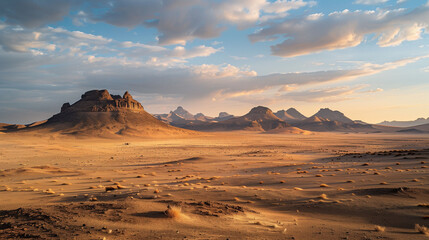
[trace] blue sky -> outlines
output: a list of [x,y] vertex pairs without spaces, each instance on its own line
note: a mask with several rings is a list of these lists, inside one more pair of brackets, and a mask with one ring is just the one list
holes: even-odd
[[74,1],[58,0],[2,0],[0,4],[0,122],[15,123],[27,123],[48,118],[59,110],[63,102],[75,102],[83,92],[93,89],[108,89],[111,93],[121,94],[128,89],[150,113],[166,113],[180,105],[194,114],[200,112],[213,117],[223,110],[238,116],[244,114],[256,105],[265,105],[274,111],[294,107],[309,117],[320,108],[327,107],[341,111],[351,118],[374,123],[386,120],[411,120],[420,117],[429,117],[429,40],[429,2],[418,0],[356,0],[352,1],[308,0],[150,0],[97,1],[79,0]]

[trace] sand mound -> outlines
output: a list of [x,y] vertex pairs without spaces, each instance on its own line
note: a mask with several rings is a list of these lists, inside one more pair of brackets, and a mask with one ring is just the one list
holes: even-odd
[[265,132],[268,134],[294,134],[309,135],[314,134],[313,132],[305,130],[299,129],[301,128],[293,127],[288,127],[286,128],[279,129],[275,129]]
[[64,175],[70,176],[79,175],[80,173],[81,172],[66,169],[49,166],[35,166],[33,167],[24,167],[20,168],[8,169],[1,171],[0,172],[0,177],[7,177],[28,178],[34,178],[50,176],[59,175],[65,176]]
[[414,197],[417,195],[421,196],[422,195],[428,196],[429,198],[429,190],[427,189],[419,188],[399,187],[401,188],[378,188],[362,189],[356,190],[353,192],[357,195],[372,195],[376,196],[379,195],[391,195],[401,197]]

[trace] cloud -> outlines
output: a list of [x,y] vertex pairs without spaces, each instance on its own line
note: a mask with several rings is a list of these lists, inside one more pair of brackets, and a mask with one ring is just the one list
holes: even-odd
[[281,98],[287,99],[295,101],[312,102],[335,102],[347,100],[352,99],[352,95],[356,94],[356,91],[360,90],[365,86],[356,86],[352,87],[348,86],[342,87],[327,88],[319,89],[314,89],[303,91],[288,93],[281,96]]
[[289,73],[283,73],[271,74],[263,76],[256,76],[253,78],[240,79],[239,81],[230,81],[230,83],[222,88],[221,94],[217,94],[226,96],[224,97],[232,96],[234,92],[239,92],[261,89],[270,89],[278,87],[280,91],[288,90],[288,88],[285,89],[285,85],[289,85],[295,88],[289,90],[293,90],[299,86],[320,84],[347,81],[361,77],[373,75],[382,72],[398,68],[425,58],[429,58],[429,54],[424,56],[402,59],[397,61],[380,64],[364,63],[354,68],[346,70],[335,70],[311,72]]
[[[0,53],[0,69],[2,76],[0,87],[5,88],[23,89],[33,88],[38,89],[50,86],[55,89],[78,89],[98,88],[121,89],[125,86],[143,94],[175,95],[188,99],[212,98],[215,94],[220,98],[229,98],[235,96],[248,94],[263,89],[284,88],[285,85],[296,86],[326,83],[336,81],[344,81],[374,74],[403,66],[427,57],[423,56],[399,60],[382,64],[362,63],[353,69],[294,73],[279,73],[260,76],[254,71],[227,64],[214,65],[210,64],[194,65],[186,65],[186,59],[211,55],[221,50],[208,46],[201,45],[189,49],[179,46],[172,49],[127,41],[123,42],[115,41],[101,36],[66,30],[59,28],[44,27],[32,30],[17,30],[12,27],[6,27],[0,34],[0,44],[3,49]],[[35,55],[33,51],[39,51],[43,54]]]
[[[114,91],[131,90],[138,95],[145,96],[147,102],[156,103],[156,99],[185,103],[211,101],[248,101],[256,96],[263,96],[274,101],[279,94],[293,93],[303,86],[311,86],[354,79],[397,68],[429,56],[415,57],[381,64],[369,63],[358,63],[355,67],[348,69],[311,72],[280,73],[261,75],[247,67],[243,68],[229,64],[213,64],[191,65],[187,59],[208,56],[224,49],[202,45],[189,48],[183,46],[167,47],[128,41],[121,42],[98,35],[52,27],[41,27],[30,29],[6,25],[0,32],[0,104],[10,107],[14,106],[21,109],[37,109],[45,118],[54,113],[64,101],[75,102],[82,92],[92,89],[107,89]],[[8,97],[12,92],[17,96],[32,96],[34,101],[23,98],[27,101],[13,103]],[[158,106],[166,103],[159,102]],[[4,108],[5,112],[10,111]]]
[[353,3],[357,4],[372,5],[374,5],[384,3],[388,1],[389,0],[357,0]]
[[[43,27],[32,29],[24,29],[6,25],[0,32],[0,47],[8,52],[32,53],[34,55],[52,54],[55,52],[72,56],[77,55],[82,56],[86,56],[87,61],[91,62],[100,61],[106,61],[115,57],[119,59],[129,58],[125,61],[122,61],[123,64],[129,64],[144,60],[150,65],[169,66],[184,63],[188,59],[199,57],[207,57],[220,51],[224,48],[216,48],[209,46],[202,45],[189,48],[178,46],[172,49],[159,46],[127,41],[122,42],[109,39],[99,35],[88,34],[78,31],[69,31],[62,28]],[[105,57],[106,53],[112,57]]]
[[268,41],[279,39],[285,39],[281,43],[271,46],[271,51],[273,55],[285,57],[292,57],[324,51],[354,47],[362,43],[367,35],[372,34],[377,43],[381,47],[387,47],[400,45],[403,41],[413,41],[421,38],[421,35],[428,32],[429,20],[429,5],[427,4],[408,12],[404,9],[388,10],[379,9],[375,11],[352,11],[346,10],[339,12],[333,12],[328,15],[315,17],[313,15],[276,22],[267,23],[263,28],[255,33],[249,35],[249,39],[253,42]]
[[218,48],[208,47],[204,45],[201,45],[187,50],[182,46],[178,46],[173,49],[169,55],[172,57],[176,57],[184,59],[186,59],[198,57],[204,57],[209,56],[221,50],[222,50],[222,48]]
[[[108,89],[113,93],[121,93],[125,90],[132,90],[134,95],[141,96],[145,106],[149,104],[152,109],[161,106],[165,108],[166,104],[174,105],[198,102],[227,101],[235,101],[248,103],[258,101],[263,104],[287,97],[275,94],[286,92],[289,98],[304,99],[304,93],[296,93],[300,87],[312,87],[320,84],[346,81],[392,69],[417,61],[423,57],[412,58],[381,64],[363,64],[352,69],[311,72],[274,74],[259,76],[254,71],[227,64],[217,65],[186,65],[182,64],[164,65],[155,65],[142,60],[124,57],[105,57],[86,54],[80,55],[65,55],[57,51],[38,56],[32,56],[32,52],[0,51],[0,105],[23,109],[21,121],[41,120],[48,117],[57,111],[63,102],[68,101],[73,102],[77,100],[81,93],[90,89]],[[335,96],[348,97],[347,93],[351,89],[337,89],[330,91],[313,91],[313,101],[328,101],[339,100]],[[34,101],[23,98],[22,102],[11,102],[11,99],[20,99],[15,96],[33,96]],[[39,114],[33,115],[25,113],[25,109],[37,109]],[[9,118],[2,117],[0,121],[5,121]],[[10,93],[15,93],[14,97],[9,98]],[[20,114],[16,113],[15,118]]]
[[358,85],[356,86],[345,86],[337,87],[321,88],[311,89],[303,91],[299,91],[291,92],[281,95],[280,98],[293,101],[310,102],[336,102],[348,100],[357,98],[364,94],[378,93],[384,90],[380,88],[361,91],[359,91],[369,86],[367,85]]
[[143,25],[147,21],[155,19],[160,10],[162,9],[163,5],[163,1],[143,0],[123,0],[119,1],[101,1],[98,6],[94,6],[94,9],[90,9],[96,11],[97,7],[106,9],[101,13],[96,13],[93,11],[90,12],[90,17],[95,21],[102,21],[116,26],[129,28],[134,27],[138,25]]
[[284,0],[276,0],[275,2],[269,3],[267,2],[263,8],[263,11],[267,13],[283,13],[292,10],[296,9],[309,5],[315,5],[314,1],[309,2],[305,2],[302,0],[290,0],[292,1]]
[[[260,19],[262,12],[278,14],[307,5],[307,3],[301,0],[283,1],[278,1],[271,3],[265,0],[223,0],[219,1],[197,0],[183,0],[179,2],[175,1],[164,1],[162,7],[158,9],[157,16],[150,19],[145,19],[145,22],[131,21],[128,22],[127,27],[133,27],[141,24],[148,27],[153,27],[157,29],[159,33],[159,43],[164,45],[175,44],[183,44],[196,38],[203,39],[210,39],[218,36],[231,25],[236,25],[240,30],[249,27]],[[114,5],[109,11],[116,12],[117,6]],[[115,24],[107,15],[101,19],[109,19],[110,23]],[[131,3],[126,9],[134,8]],[[126,16],[131,13],[122,13],[121,16]]]
[[149,28],[154,28],[159,32],[158,40],[160,44],[165,45],[180,44],[184,45],[189,41],[196,39],[208,39],[217,37],[228,28],[233,26],[243,29],[252,27],[255,23],[286,16],[288,11],[314,5],[314,1],[294,0],[277,0],[273,2],[266,0],[183,0],[179,1],[163,0],[123,0],[119,1],[101,0],[97,1],[83,0],[68,1],[64,0],[41,0],[37,1],[27,0],[2,0],[0,4],[0,18],[4,18],[8,24],[14,24],[29,28],[39,27],[50,23],[59,21],[70,14],[71,9],[79,11],[71,16],[74,25],[80,26],[88,22],[102,22],[120,27],[131,28],[142,26]]
[[224,66],[212,65],[207,64],[203,64],[203,65],[196,66],[192,66],[191,71],[195,74],[204,79],[211,79],[222,78],[231,77],[235,78],[246,77],[253,77],[258,75],[255,71],[251,71],[243,70],[235,66],[228,64]]
[[365,93],[371,93],[382,92],[385,90],[381,88],[375,88],[377,89],[373,89],[365,91]]
[[78,31],[70,31],[60,28],[54,28],[48,27],[33,29],[32,30],[28,29],[15,28],[11,26],[7,26],[0,31],[0,46],[6,51],[19,52],[23,53],[26,52],[30,52],[36,55],[42,55],[56,50],[63,51],[75,52],[79,49],[86,48],[90,45],[104,45],[113,41],[103,37],[85,33]]
[[81,2],[78,0],[74,1],[62,0],[40,0],[36,1],[30,0],[2,0],[0,3],[0,16],[6,18],[6,22],[10,24],[15,24],[30,28],[38,27],[44,25],[48,23],[54,22],[62,20],[64,16],[68,14],[72,6]]

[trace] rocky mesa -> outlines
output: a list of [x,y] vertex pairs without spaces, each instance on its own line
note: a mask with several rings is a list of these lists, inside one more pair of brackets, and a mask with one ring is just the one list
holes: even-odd
[[54,133],[58,133],[64,135],[90,136],[105,137],[117,136],[156,137],[170,137],[196,134],[196,132],[171,126],[157,119],[145,111],[141,103],[134,99],[129,92],[125,92],[123,96],[110,94],[107,90],[91,90],[81,95],[81,99],[72,104],[66,103],[62,105],[60,113],[56,114],[50,118],[44,123],[37,126],[20,130],[22,132],[34,131]]

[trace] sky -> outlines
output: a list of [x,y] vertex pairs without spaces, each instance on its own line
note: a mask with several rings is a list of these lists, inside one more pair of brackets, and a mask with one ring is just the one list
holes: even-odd
[[59,111],[63,102],[76,102],[84,92],[94,89],[107,89],[113,94],[122,94],[127,90],[151,113],[167,113],[180,105],[195,115],[200,112],[211,117],[223,111],[236,115],[243,115],[253,107],[261,105],[276,111],[293,107],[308,117],[325,107],[343,112],[347,117],[375,124],[385,120],[411,120],[429,115],[429,2],[425,0],[356,0],[344,1],[322,0],[98,0],[0,0],[0,123],[30,123],[48,118]]

